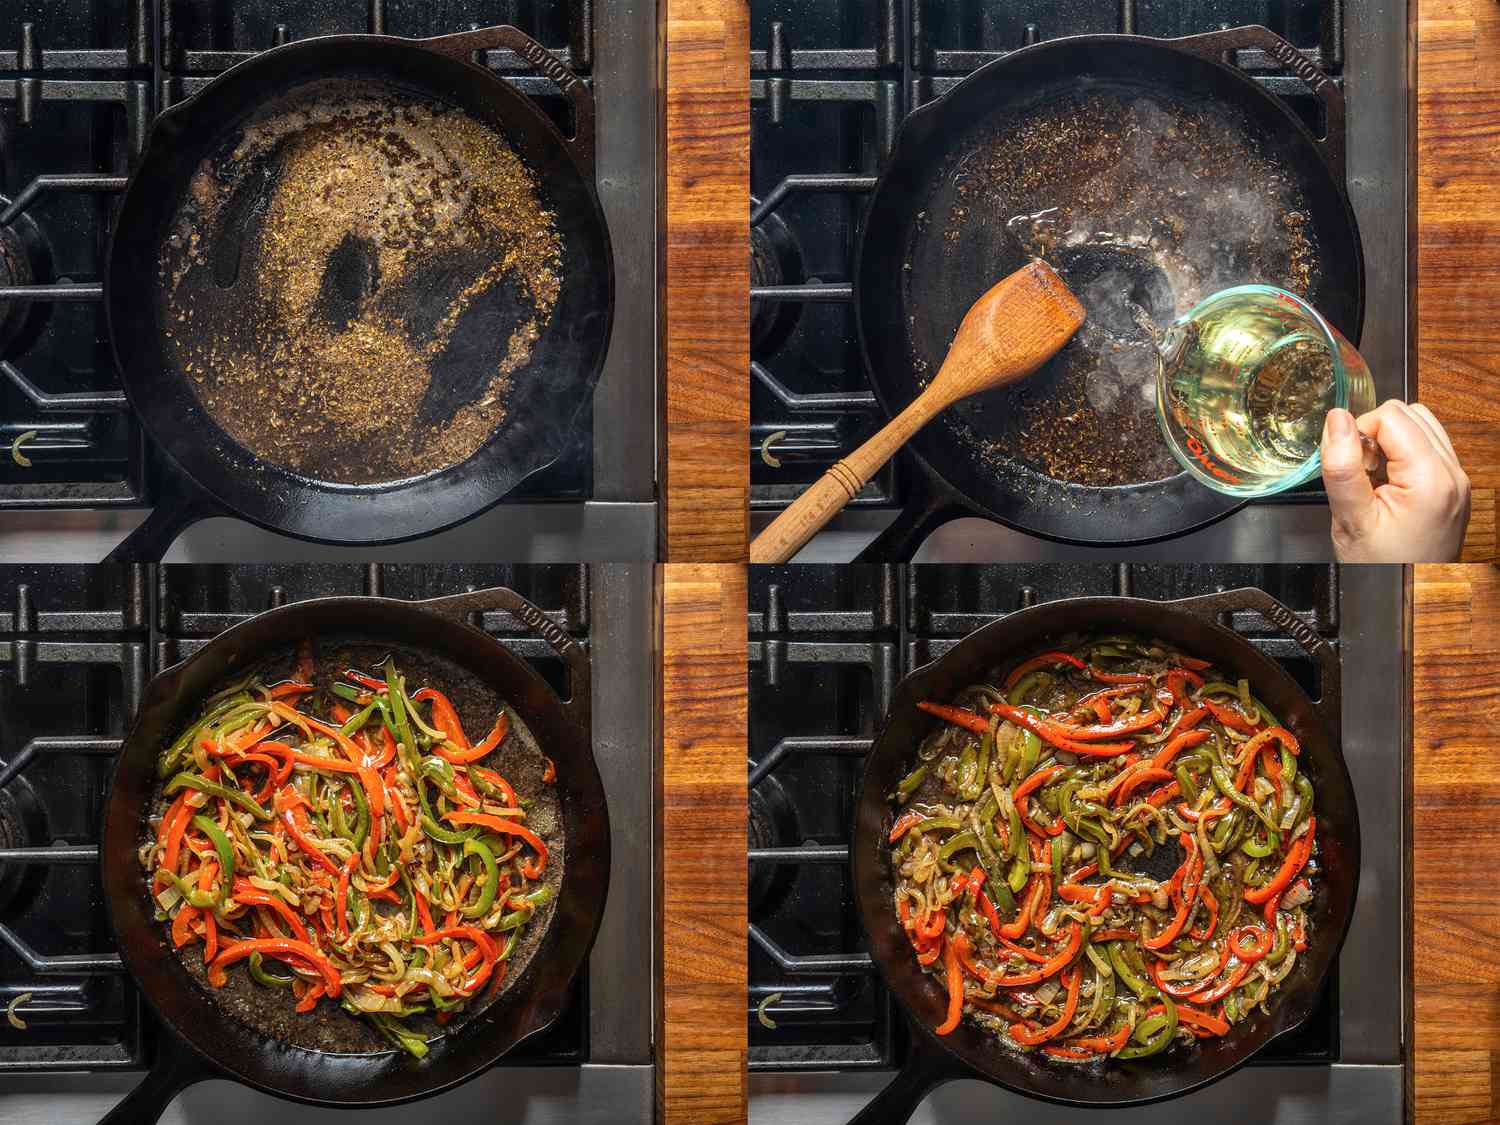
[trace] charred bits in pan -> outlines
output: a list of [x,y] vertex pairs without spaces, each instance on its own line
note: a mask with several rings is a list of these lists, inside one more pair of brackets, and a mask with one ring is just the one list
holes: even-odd
[[227,433],[258,457],[314,479],[350,485],[407,479],[455,464],[473,454],[504,420],[512,373],[525,364],[551,319],[560,289],[561,238],[532,173],[502,135],[459,109],[365,83],[324,81],[298,87],[269,107],[195,175],[161,257],[168,356],[188,376],[205,408]]

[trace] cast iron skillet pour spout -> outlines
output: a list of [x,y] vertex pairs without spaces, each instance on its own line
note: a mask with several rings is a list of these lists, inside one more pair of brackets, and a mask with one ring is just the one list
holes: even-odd
[[[233,516],[288,536],[335,544],[391,543],[423,536],[464,521],[490,507],[586,437],[587,404],[602,370],[613,323],[614,273],[608,232],[594,185],[595,115],[592,92],[566,65],[514,26],[496,26],[420,41],[381,35],[332,35],[301,40],[257,54],[225,71],[192,97],[159,113],[124,196],[112,231],[104,279],[104,304],[113,353],[130,406],[167,462],[150,517],[111,553],[110,561],[159,561],[181,529],[207,516]],[[512,373],[505,417],[475,453],[457,464],[406,479],[367,485],[336,484],[313,479],[256,456],[225,433],[200,401],[190,378],[172,362],[164,335],[166,295],[159,276],[161,253],[195,175],[267,104],[301,86],[345,79],[452,106],[503,137],[530,169],[562,243],[557,301],[528,361]],[[537,104],[473,57],[496,48],[510,48],[558,86],[573,110],[574,134],[565,138]],[[468,340],[433,361],[431,398],[418,413],[448,413],[475,377]],[[357,248],[350,247],[333,290],[347,304],[362,285]],[[215,266],[227,280],[238,272],[237,248],[215,246]],[[244,201],[248,216],[258,203],[253,190]]]
[[[978,1078],[1031,1098],[1080,1107],[1124,1107],[1171,1099],[1219,1080],[1240,1066],[1271,1040],[1296,1028],[1311,1015],[1349,927],[1357,894],[1360,863],[1360,829],[1354,790],[1340,746],[1340,665],[1337,650],[1267,593],[1249,588],[1167,602],[1121,597],[1083,597],[1050,602],[1009,614],[971,634],[937,660],[913,672],[897,686],[890,711],[866,760],[850,847],[852,880],[872,959],[906,1014],[912,1030],[910,1055],[901,1071],[850,1125],[887,1125],[906,1121],[931,1089],[955,1078]],[[1309,910],[1309,945],[1279,989],[1269,1015],[1253,1013],[1224,1036],[1135,1061],[1071,1065],[1010,1049],[965,1020],[947,1037],[930,1032],[943,1020],[948,1000],[942,986],[919,967],[895,910],[887,838],[893,817],[889,798],[935,720],[915,706],[921,700],[944,701],[1065,636],[1117,632],[1154,637],[1216,664],[1232,679],[1243,676],[1301,743],[1299,765],[1314,782],[1321,869]],[[1314,703],[1283,668],[1244,638],[1217,623],[1221,614],[1252,610],[1290,634],[1317,663],[1322,688]]]
[[[489,1068],[517,1043],[550,1027],[566,1006],[598,932],[609,883],[610,839],[607,803],[592,749],[590,665],[586,651],[525,598],[504,587],[418,602],[372,597],[332,597],[299,602],[262,613],[221,634],[184,662],[153,677],[112,772],[101,837],[101,877],[110,923],[122,960],[160,1023],[153,1066],[140,1084],[104,1118],[102,1125],[150,1125],[183,1088],[208,1078],[230,1079],[283,1098],[323,1106],[367,1108],[410,1101],[456,1086]],[[137,852],[157,789],[156,755],[197,713],[202,701],[224,682],[308,637],[348,640],[443,663],[505,701],[555,767],[565,855],[551,920],[522,970],[487,990],[484,1005],[452,1032],[435,1041],[424,1061],[394,1050],[375,1054],[337,1054],[281,1044],[231,1015],[191,977],[157,921]],[[570,697],[562,702],[536,671],[495,639],[466,623],[471,614],[503,609],[547,641],[567,667]]]
[[[1258,24],[1170,40],[1131,35],[1084,35],[1054,39],[1010,53],[974,71],[941,97],[916,109],[904,121],[895,151],[877,183],[864,217],[854,270],[854,305],[861,356],[885,416],[894,418],[922,387],[914,351],[936,366],[940,359],[924,341],[941,338],[1004,266],[980,237],[940,243],[943,224],[934,220],[928,238],[941,249],[942,272],[921,270],[911,251],[921,214],[947,214],[950,207],[965,205],[948,170],[973,149],[976,128],[1003,115],[1025,115],[1047,91],[1063,97],[1107,84],[1162,103],[1219,107],[1248,123],[1250,138],[1302,192],[1310,238],[1316,245],[1321,278],[1305,296],[1357,346],[1364,312],[1362,247],[1344,183],[1344,103],[1342,90],[1288,42]],[[901,455],[908,467],[909,495],[898,519],[860,553],[858,561],[908,561],[937,527],[950,519],[976,515],[1047,540],[1109,546],[1165,540],[1213,523],[1243,505],[1243,501],[1204,488],[1183,470],[1156,482],[1096,487],[1051,478],[1013,458],[997,460],[941,421],[917,432]],[[1288,106],[1224,57],[1257,48],[1299,77],[1324,105],[1327,136],[1316,138]],[[1061,168],[1034,169],[1057,180],[1058,203],[1074,197]],[[987,179],[975,159],[965,182],[982,185]],[[1048,378],[1046,368],[1030,379]]]

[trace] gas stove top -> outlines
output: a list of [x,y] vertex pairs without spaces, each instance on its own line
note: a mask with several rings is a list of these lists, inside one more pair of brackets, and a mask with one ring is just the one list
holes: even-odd
[[[966,634],[1014,609],[1071,596],[1117,594],[1164,600],[1244,586],[1258,586],[1292,609],[1302,622],[1339,648],[1343,674],[1343,749],[1356,788],[1362,823],[1394,827],[1365,833],[1359,902],[1347,941],[1315,1014],[1293,1034],[1275,1040],[1241,1072],[1204,1091],[1142,1111],[1115,1111],[1121,1119],[1212,1120],[1395,1122],[1402,1120],[1404,962],[1403,844],[1409,697],[1406,687],[1403,571],[1396,567],[1067,565],[951,566],[758,567],[751,570],[749,630],[749,1055],[752,1122],[845,1122],[865,1104],[906,1057],[908,1028],[867,954],[848,872],[849,833],[864,756],[900,677],[937,658]],[[1026,1100],[978,1081],[941,1088],[913,1119],[917,1122],[983,1120],[1002,1109],[1030,1122],[1075,1121],[1078,1111]],[[1288,634],[1255,614],[1239,613],[1226,623],[1284,666],[1309,694],[1317,693],[1316,665]],[[758,1003],[777,992],[770,1031],[755,1018]]]
[[[751,0],[751,480],[752,532],[757,531],[835,461],[852,451],[884,421],[860,359],[852,300],[852,270],[865,206],[907,114],[948,90],[972,70],[1017,48],[1070,34],[1121,32],[1171,38],[1244,24],[1263,24],[1295,45],[1342,87],[1347,100],[1347,187],[1359,221],[1366,261],[1367,306],[1360,348],[1375,375],[1379,397],[1406,397],[1407,333],[1405,11],[1365,0],[1213,0],[1197,4],[1130,0],[1108,5],[1039,0],[1005,4],[992,0],[958,6],[930,0]],[[1250,506],[1213,527],[1161,544],[1132,549],[1131,558],[1314,561],[1331,559],[1326,498],[1315,488]],[[928,539],[917,561],[1111,559],[1119,552],[1049,543],[984,520],[967,518],[944,525]],[[909,492],[911,467],[899,456],[797,558],[802,562],[848,560],[885,527]],[[1260,51],[1242,51],[1235,61],[1321,132],[1318,101]],[[762,459],[763,442],[777,434],[771,452],[779,468]]]
[[[412,600],[494,585],[511,585],[590,651],[593,663],[595,746],[615,832],[610,899],[590,966],[557,1024],[508,1053],[497,1072],[429,1103],[432,1112],[463,1121],[500,1095],[532,1094],[524,1120],[616,1121],[623,1105],[649,1115],[652,1082],[650,928],[652,778],[640,757],[651,740],[651,568],[564,566],[371,566],[0,566],[0,761],[0,1006],[26,991],[24,1032],[0,1020],[0,1119],[92,1123],[138,1079],[109,1073],[149,1066],[157,1027],[113,949],[97,872],[98,825],[114,755],[151,675],[186,658],[223,630],[263,609],[310,597],[369,593]],[[486,614],[482,627],[532,664],[560,692],[566,693],[566,673],[550,647],[507,613]],[[230,1084],[210,1084],[216,1121],[264,1103],[263,1096]],[[294,1121],[325,1120],[336,1112],[276,1103],[277,1116]],[[180,1104],[189,1108],[203,1094],[190,1089]],[[577,1077],[560,1081],[558,1067]]]
[[[641,221],[642,201],[655,196],[655,14],[649,7],[572,0],[523,5],[511,0],[452,0],[424,5],[381,0],[209,0],[17,0],[0,14],[0,99],[10,100],[0,117],[0,446],[29,430],[29,467],[0,459],[0,525],[7,529],[3,558],[100,558],[143,519],[174,469],[146,437],[123,396],[106,341],[101,277],[113,212],[158,108],[186,99],[233,64],[275,45],[322,34],[371,31],[421,38],[501,22],[515,23],[584,77],[598,99],[596,183],[613,242],[618,307],[608,360],[592,404],[593,434],[499,508],[456,530],[379,554],[295,543],[237,521],[213,520],[183,533],[169,559],[230,562],[240,558],[403,559],[482,557],[473,548],[493,543],[501,527],[520,557],[550,560],[649,558],[655,556],[654,465],[638,451],[651,448],[655,427],[655,222]],[[564,103],[551,84],[511,51],[492,51],[482,60],[566,123]]]

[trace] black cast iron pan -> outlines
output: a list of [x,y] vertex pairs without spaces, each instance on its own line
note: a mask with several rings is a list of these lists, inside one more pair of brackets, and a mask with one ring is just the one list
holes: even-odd
[[[557,1018],[595,940],[609,883],[610,837],[606,799],[591,747],[589,658],[583,648],[527,601],[509,589],[498,588],[419,602],[367,597],[335,597],[297,603],[262,613],[220,635],[184,662],[157,675],[146,688],[136,721],[119,754],[107,799],[101,841],[102,880],[109,916],[123,961],[161,1023],[157,1057],[145,1080],[105,1118],[106,1125],[154,1122],[181,1088],[207,1078],[227,1078],[285,1098],[328,1106],[367,1107],[399,1103],[447,1089],[482,1072],[520,1041],[546,1028]],[[154,915],[137,851],[158,786],[154,763],[160,748],[197,714],[201,701],[224,681],[311,636],[321,650],[342,643],[385,647],[407,666],[438,665],[475,684],[510,704],[543,753],[554,759],[565,856],[553,914],[524,968],[495,987],[473,1017],[435,1043],[425,1061],[394,1051],[347,1053],[298,1048],[269,1037],[234,1016],[191,977]],[[469,613],[505,609],[551,644],[567,667],[571,698],[561,702],[539,674],[497,641],[465,623]]]
[[[605,220],[594,189],[594,110],[592,94],[566,66],[515,27],[499,26],[421,41],[378,35],[340,35],[306,39],[264,52],[231,68],[192,97],[159,113],[122,201],[112,236],[105,276],[105,305],[113,349],[130,404],[172,467],[149,519],[110,555],[115,561],[159,559],[182,527],[209,515],[232,515],[288,535],[330,543],[391,542],[421,536],[460,522],[491,506],[576,441],[607,350],[613,310],[613,266]],[[178,208],[200,167],[221,159],[257,113],[287,92],[313,82],[370,85],[446,104],[501,134],[532,171],[561,238],[560,293],[528,361],[513,373],[503,421],[472,457],[426,475],[370,484],[336,484],[303,475],[259,457],[225,434],[199,399],[164,338],[167,291],[161,280],[161,254]],[[432,361],[432,384],[420,410],[423,420],[446,419],[478,393],[475,368],[495,361],[494,338],[504,347],[505,331],[490,332],[481,317],[467,336],[461,319],[447,350]],[[495,74],[469,60],[474,52],[508,46],[558,86],[572,105],[575,135],[565,139],[539,106]],[[346,303],[384,295],[344,244],[328,255],[327,290]],[[274,161],[244,174],[245,206],[225,205],[221,222],[240,226],[247,254],[259,238],[254,220],[265,211],[254,178],[269,192],[279,173]],[[444,292],[461,290],[462,268],[459,281],[436,276],[414,289],[410,318],[441,316]],[[215,283],[244,284],[233,269],[219,270],[222,255],[215,249]],[[516,311],[497,307],[484,313],[509,323]],[[381,394],[380,371],[371,369],[369,394]],[[223,243],[234,232],[208,230],[200,236]],[[235,334],[233,321],[216,331]]]
[[[929,1089],[955,1078],[979,1078],[1028,1096],[1081,1107],[1123,1107],[1177,1097],[1226,1076],[1274,1038],[1299,1026],[1314,1010],[1324,978],[1341,948],[1354,908],[1360,868],[1360,830],[1354,792],[1340,746],[1340,665],[1337,651],[1276,600],[1258,589],[1243,589],[1168,602],[1120,597],[1085,597],[1052,602],[1016,612],[974,632],[934,662],[909,674],[897,687],[891,709],[868,757],[856,810],[851,861],[854,886],[872,957],[913,1026],[910,1057],[897,1076],[854,1121],[860,1125],[906,1121]],[[946,700],[1063,635],[1121,632],[1160,638],[1223,668],[1230,678],[1244,677],[1302,743],[1299,764],[1314,783],[1322,869],[1309,909],[1310,945],[1280,988],[1270,1015],[1258,1014],[1235,1026],[1229,1034],[1138,1061],[1074,1066],[1007,1049],[966,1021],[947,1037],[937,1037],[927,1030],[943,1022],[947,999],[940,984],[919,968],[895,910],[886,841],[893,818],[888,797],[910,766],[917,747],[936,721],[915,706],[921,699]],[[1252,609],[1293,637],[1317,661],[1321,697],[1313,703],[1287,672],[1245,639],[1217,623],[1221,614]]]
[[[1220,106],[1240,117],[1259,147],[1300,187],[1317,244],[1322,274],[1307,297],[1351,340],[1358,341],[1363,315],[1363,258],[1356,222],[1344,188],[1344,101],[1340,88],[1292,46],[1262,26],[1248,26],[1172,40],[1126,35],[1089,35],[1056,39],[1013,52],[975,71],[943,96],[911,113],[903,125],[895,152],[876,186],[866,214],[855,268],[854,299],[862,354],[883,411],[892,416],[917,396],[921,374],[913,357],[945,348],[966,309],[992,283],[1024,260],[997,262],[992,241],[964,236],[945,246],[937,219],[959,205],[952,174],[993,123],[1034,112],[1050,98],[1098,86],[1167,103]],[[921,431],[906,448],[914,489],[896,522],[860,554],[861,561],[908,561],[937,525],[963,515],[983,516],[1045,539],[1091,545],[1142,543],[1176,536],[1216,521],[1243,503],[1205,488],[1181,470],[1155,483],[1102,487],[1064,483],[1013,460],[996,463],[941,418]],[[1234,50],[1258,48],[1302,79],[1324,104],[1327,136],[1317,139],[1288,107],[1241,70],[1223,61]],[[942,259],[942,270],[920,269],[912,237],[920,222]],[[981,395],[971,406],[982,424],[1000,401]],[[1205,235],[1231,229],[1234,218],[1209,216]],[[1069,197],[1065,168],[1043,170],[1058,181],[1059,202]],[[1054,262],[1071,285],[1069,262]],[[1092,254],[1080,266],[1098,268]],[[928,358],[934,371],[941,354]]]

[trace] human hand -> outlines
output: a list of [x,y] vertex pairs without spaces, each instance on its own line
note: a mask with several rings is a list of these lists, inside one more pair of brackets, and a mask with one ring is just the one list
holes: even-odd
[[[1326,417],[1321,446],[1322,471],[1333,517],[1332,535],[1336,556],[1340,562],[1397,563],[1455,561],[1459,556],[1470,513],[1470,485],[1443,427],[1426,406],[1390,400],[1356,420],[1347,410],[1334,409]],[[1373,487],[1365,468],[1360,432],[1374,438],[1387,459],[1387,482]]]

